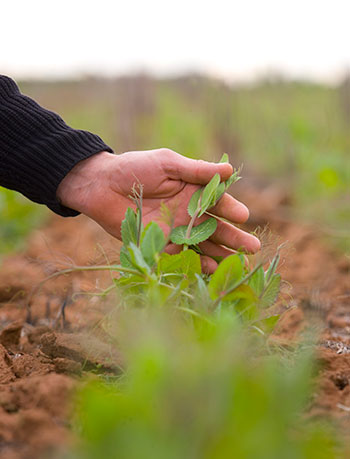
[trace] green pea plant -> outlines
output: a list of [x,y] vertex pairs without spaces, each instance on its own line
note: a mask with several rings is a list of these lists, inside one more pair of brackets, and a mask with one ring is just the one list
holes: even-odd
[[[45,282],[58,276],[80,271],[100,271],[107,270],[119,274],[113,277],[113,284],[98,295],[103,296],[116,288],[123,293],[119,299],[127,306],[156,304],[162,306],[170,305],[176,309],[192,316],[209,322],[223,311],[228,311],[238,316],[243,323],[263,335],[270,333],[274,328],[279,318],[277,314],[269,314],[269,309],[275,302],[280,291],[281,277],[276,271],[280,260],[279,249],[265,270],[262,261],[252,268],[247,264],[246,257],[241,251],[222,259],[214,257],[219,264],[213,275],[202,273],[200,259],[201,250],[198,244],[208,239],[216,230],[218,217],[212,215],[209,211],[218,202],[229,186],[240,179],[240,170],[235,170],[227,181],[220,182],[220,177],[217,173],[206,186],[198,189],[192,196],[188,206],[189,224],[173,228],[171,212],[163,206],[163,211],[171,228],[170,235],[167,239],[159,225],[153,220],[144,227],[142,221],[142,184],[134,188],[132,197],[136,205],[136,211],[129,207],[121,224],[121,233],[123,245],[120,254],[120,264],[113,264],[93,266],[75,266],[58,271],[50,275],[32,291],[27,304],[29,318],[31,300],[34,294]],[[172,255],[164,251],[169,242],[184,246],[180,252]],[[195,227],[195,220],[205,214],[210,217]],[[225,153],[220,162],[227,162],[229,157]]]
[[[135,210],[128,208],[121,227],[123,245],[120,255],[120,275],[113,283],[124,291],[126,302],[134,300],[138,303],[157,303],[163,305],[170,304],[176,308],[198,317],[207,318],[227,309],[240,317],[242,321],[262,334],[271,332],[279,319],[279,315],[268,315],[265,310],[274,304],[280,289],[281,277],[276,272],[280,257],[278,252],[265,271],[262,262],[252,268],[248,266],[244,254],[238,252],[222,260],[213,275],[209,276],[201,272],[200,251],[198,244],[206,240],[215,232],[217,225],[217,217],[211,216],[208,210],[216,204],[231,184],[239,180],[239,170],[235,170],[232,175],[226,182],[220,182],[220,177],[217,173],[206,186],[199,189],[192,195],[188,207],[188,213],[191,218],[189,224],[172,228],[168,240],[157,222],[152,221],[144,228],[142,224],[142,187],[134,191]],[[171,255],[163,251],[169,241],[183,246],[182,252]],[[196,219],[207,213],[210,217],[195,227]],[[228,162],[228,157],[225,153],[220,162]]]

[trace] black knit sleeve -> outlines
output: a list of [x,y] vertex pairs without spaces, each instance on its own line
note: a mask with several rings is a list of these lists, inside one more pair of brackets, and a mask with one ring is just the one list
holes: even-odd
[[102,151],[114,152],[98,136],[86,131],[72,129],[55,113],[43,108],[30,98],[21,94],[15,82],[10,78],[0,75],[0,186],[18,191],[35,202],[47,205],[51,210],[63,216],[75,216],[79,213],[61,205],[56,198],[56,191],[61,181],[78,162]]

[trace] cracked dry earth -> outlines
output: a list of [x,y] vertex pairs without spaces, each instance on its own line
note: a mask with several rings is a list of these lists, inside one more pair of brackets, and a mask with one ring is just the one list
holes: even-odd
[[[38,289],[28,304],[32,289],[45,277],[73,262],[78,265],[105,263],[107,254],[110,261],[117,260],[120,245],[92,222],[83,217],[68,219],[53,216],[44,227],[33,232],[29,238],[26,251],[8,256],[0,267],[0,457],[8,459],[52,457],[55,451],[74,442],[69,420],[72,413],[72,396],[83,374],[98,372],[115,373],[123,360],[96,325],[109,311],[109,305],[81,293],[101,290],[110,284],[110,273],[76,273],[51,280]],[[290,286],[285,300],[290,308],[283,316],[272,339],[283,345],[294,343],[305,328],[312,326],[318,333],[317,356],[321,366],[318,378],[319,382],[310,410],[310,416],[325,416],[336,421],[346,437],[350,429],[350,312],[349,259],[333,251],[323,240],[322,234],[311,227],[303,226],[282,217],[281,204],[283,197],[278,191],[268,194],[245,189],[240,197],[251,209],[250,229],[268,222],[271,229],[283,241],[289,241],[289,248],[284,252],[280,273]]]

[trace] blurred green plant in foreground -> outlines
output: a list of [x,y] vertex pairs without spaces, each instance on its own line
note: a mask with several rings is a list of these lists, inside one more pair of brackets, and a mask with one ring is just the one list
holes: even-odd
[[81,440],[78,447],[66,457],[84,459],[113,458],[138,459],[176,459],[180,458],[199,459],[235,458],[244,459],[331,459],[339,457],[340,447],[336,443],[334,432],[324,424],[304,416],[313,386],[311,377],[314,369],[307,346],[291,353],[279,352],[269,347],[263,337],[246,333],[235,316],[229,313],[222,314],[211,323],[193,320],[186,320],[170,308],[159,310],[155,304],[141,310],[130,309],[119,312],[113,325],[116,341],[125,358],[126,372],[117,380],[101,381],[91,380],[77,396],[76,428]]

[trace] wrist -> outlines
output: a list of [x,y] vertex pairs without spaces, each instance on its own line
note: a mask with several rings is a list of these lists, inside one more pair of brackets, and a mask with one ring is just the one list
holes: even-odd
[[69,173],[63,179],[57,189],[56,195],[61,204],[65,206],[88,215],[90,213],[89,210],[94,201],[93,196],[96,197],[96,192],[101,188],[101,184],[107,180],[107,177],[110,161],[117,157],[113,154],[103,151],[77,163]]

